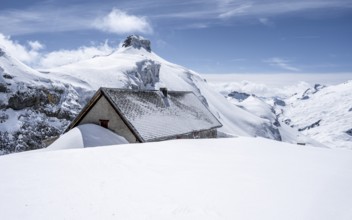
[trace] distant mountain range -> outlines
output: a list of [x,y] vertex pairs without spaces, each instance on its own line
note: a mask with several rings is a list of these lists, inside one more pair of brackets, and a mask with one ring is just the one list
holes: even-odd
[[255,83],[251,87],[251,82],[246,82],[245,86],[236,85],[233,89],[223,87],[223,90],[218,84],[217,88],[229,101],[238,106],[261,117],[270,119],[272,122],[275,118],[283,127],[285,123],[296,131],[306,135],[320,142],[329,147],[336,148],[343,148],[352,149],[352,81],[348,81],[342,84],[326,86],[318,84],[311,86],[307,84],[307,88],[297,88],[296,92],[290,95],[280,92],[276,95],[261,94],[257,92],[251,93],[249,88],[256,88]]

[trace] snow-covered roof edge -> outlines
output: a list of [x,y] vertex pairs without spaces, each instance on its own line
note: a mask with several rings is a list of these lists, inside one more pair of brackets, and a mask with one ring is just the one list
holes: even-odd
[[104,90],[103,86],[97,90],[97,91],[90,100],[66,129],[64,132],[65,133],[67,132],[78,125],[83,118],[96,103],[101,97],[103,95],[108,101],[111,106],[112,106],[122,119],[126,125],[136,137],[137,138],[139,142],[145,142],[141,136],[137,133],[135,132],[136,130],[130,122],[121,114],[120,110],[116,108],[116,107],[111,100]]
[[[116,112],[121,118],[133,134],[135,135],[139,142],[146,142],[142,136],[140,135],[138,131],[133,125],[124,115],[118,106],[114,103],[109,94],[107,90],[111,89],[116,90],[132,92],[157,92],[160,90],[136,90],[116,88],[109,88],[101,87],[93,96],[91,99],[67,128],[64,133],[70,130],[79,124],[79,123],[83,118],[101,97],[103,94],[110,104],[115,110]],[[161,140],[172,139],[173,137],[177,137],[178,135],[182,135],[189,134],[195,131],[203,131],[217,128],[222,127],[221,123],[213,114],[197,97],[192,91],[170,91],[168,92],[175,93],[184,93],[182,94],[188,93],[194,95],[197,99],[202,105],[206,111],[208,111],[213,118],[218,122],[218,125],[213,126],[206,129],[196,130],[195,130],[191,132],[183,133],[176,135],[166,136],[160,139]],[[150,141],[154,141],[152,140],[147,140]]]

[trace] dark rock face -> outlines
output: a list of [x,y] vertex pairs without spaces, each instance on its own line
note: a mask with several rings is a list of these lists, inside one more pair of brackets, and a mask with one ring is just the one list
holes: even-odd
[[7,90],[6,84],[0,83],[0,93],[5,93]]
[[309,88],[303,93],[301,98],[299,99],[304,100],[306,100],[310,98],[310,95],[314,94],[318,92],[322,89],[326,87],[326,86],[320,84],[316,84],[315,83],[314,88]]
[[241,102],[246,99],[250,96],[249,94],[235,91],[234,91],[230,93],[229,92],[228,96],[236,99]]
[[348,130],[347,129],[346,133],[351,136],[352,136],[352,128]]
[[10,75],[5,73],[3,76],[5,79],[13,79],[13,76]]
[[309,99],[309,96],[305,95],[307,96],[303,96],[301,99],[301,100],[305,100]]
[[282,138],[280,133],[277,127],[272,125],[265,125],[263,124],[261,128],[257,130],[256,134],[257,136],[270,138],[278,141],[282,141]]
[[301,98],[299,99],[303,100],[306,100],[310,98],[309,95],[308,95],[311,89],[310,88],[308,89],[303,93]]
[[[45,140],[60,135],[65,129],[73,118],[77,115],[81,108],[87,101],[85,97],[79,96],[76,90],[67,85],[59,85],[56,87],[48,85],[48,87],[37,87],[23,83],[16,83],[17,86],[15,90],[7,88],[4,100],[0,100],[0,123],[8,123],[9,117],[8,112],[11,112],[12,116],[17,118],[18,124],[18,128],[14,131],[0,130],[0,155],[10,153],[36,149],[45,147]],[[92,93],[87,92],[87,96],[92,95]]]
[[284,122],[285,124],[290,125],[292,121],[290,120],[292,119],[285,119]]
[[286,106],[286,104],[283,100],[276,98],[274,98],[274,105],[282,106]]
[[122,46],[125,47],[131,47],[129,46],[139,49],[143,48],[149,52],[151,52],[151,45],[150,41],[143,38],[139,36],[135,35],[131,35],[127,37],[127,38],[124,42]]
[[127,88],[136,89],[143,89],[141,90],[150,89],[155,89],[155,87],[156,83],[160,81],[159,75],[160,67],[160,63],[158,63],[154,61],[146,59],[136,63],[137,67],[136,69],[132,71],[128,71],[125,73],[129,79],[129,82],[125,84]]
[[52,126],[48,125],[50,119],[44,116],[41,116],[42,120],[33,120],[33,117],[39,116],[33,112],[29,111],[27,113],[21,116],[19,120],[23,122],[23,123],[20,129],[13,133],[6,132],[0,132],[0,140],[1,138],[0,147],[0,154],[6,154],[14,152],[18,152],[30,150],[39,149],[45,147],[42,143],[45,137],[51,137],[56,136],[61,134],[61,130]]
[[301,131],[308,130],[315,127],[320,126],[320,122],[323,120],[318,120],[318,121],[310,125],[303,128],[299,128],[298,131]]
[[315,84],[314,86],[314,90],[316,90],[312,93],[314,94],[322,89],[326,87],[326,86],[319,84]]
[[18,92],[14,94],[9,98],[8,103],[8,108],[11,108],[15,110],[21,110],[25,108],[32,107],[36,109],[40,108],[46,105],[56,105],[59,103],[60,99],[59,95],[54,93],[55,92],[49,92],[49,90],[45,89],[31,89],[24,92],[16,91]]

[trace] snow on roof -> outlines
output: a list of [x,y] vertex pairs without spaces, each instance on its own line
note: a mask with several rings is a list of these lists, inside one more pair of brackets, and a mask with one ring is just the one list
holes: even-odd
[[193,92],[169,91],[166,98],[162,92],[153,90],[131,90],[111,88],[101,88],[102,93],[108,98],[111,103],[129,125],[132,130],[144,141],[151,141],[188,133],[195,131],[207,130],[214,128],[221,127],[222,125],[215,117],[201,102],[195,95]]

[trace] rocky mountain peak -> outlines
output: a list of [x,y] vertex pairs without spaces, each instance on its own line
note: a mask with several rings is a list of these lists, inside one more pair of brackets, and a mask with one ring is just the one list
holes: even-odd
[[139,49],[143,48],[149,52],[151,52],[151,42],[148,40],[140,36],[136,35],[131,35],[127,37],[122,46],[123,47],[131,47]]

